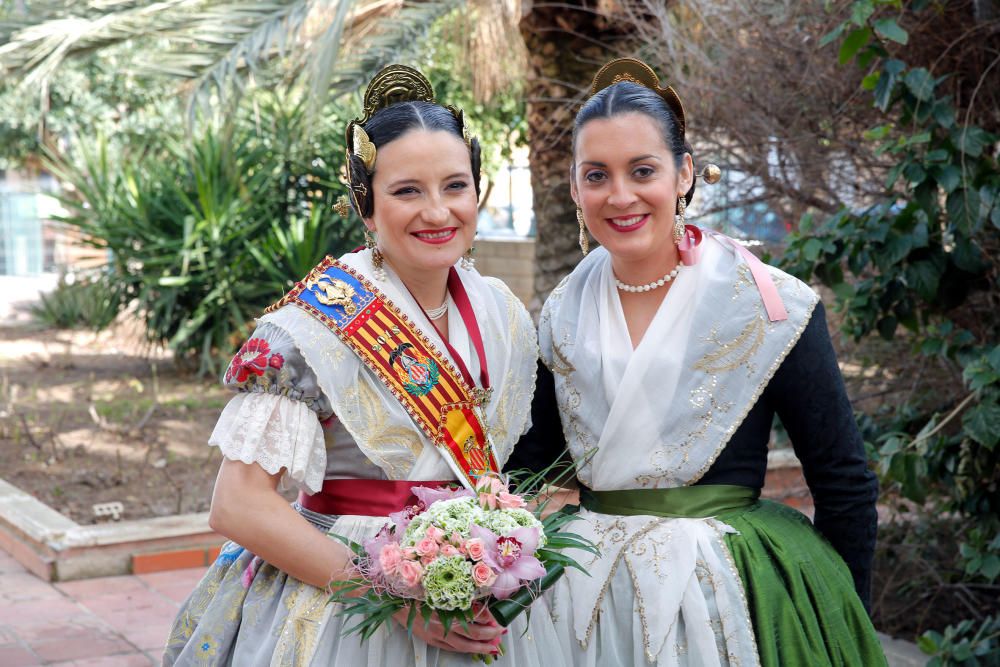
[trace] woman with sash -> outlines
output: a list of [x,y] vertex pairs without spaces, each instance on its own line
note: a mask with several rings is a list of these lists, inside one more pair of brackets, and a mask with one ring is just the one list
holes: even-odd
[[[684,224],[684,212],[695,190],[695,170],[681,101],[671,87],[662,88],[654,71],[637,60],[621,59],[602,67],[575,122],[571,188],[578,212],[584,260],[553,291],[543,307],[539,329],[542,362],[533,410],[535,424],[506,465],[539,469],[560,455],[564,442],[577,466],[582,518],[570,528],[597,543],[601,556],[580,559],[589,576],[572,569],[552,588],[548,599],[567,655],[577,667],[609,665],[879,665],[885,662],[866,610],[876,529],[877,479],[870,473],[826,328],[822,304],[807,284],[763,263],[731,239]],[[768,443],[774,414],[781,416],[815,499],[815,527],[794,509],[758,499],[765,475]],[[561,413],[562,429],[539,417],[556,410]],[[587,254],[587,230],[603,246]],[[712,165],[704,173],[711,183],[719,178]]]
[[[435,103],[430,83],[417,70],[393,64],[380,72],[367,87],[363,116],[346,127],[351,203],[366,225],[366,249],[323,262],[266,313],[225,373],[225,383],[238,392],[224,410],[209,442],[224,454],[213,497],[209,525],[231,539],[178,614],[166,648],[164,664],[307,665],[465,665],[473,654],[494,654],[505,631],[484,611],[477,623],[445,633],[435,616],[428,628],[418,621],[408,636],[405,613],[366,642],[343,631],[358,622],[340,617],[326,587],[345,578],[352,554],[328,532],[361,542],[376,535],[391,513],[414,507],[413,486],[469,485],[477,475],[498,470],[527,426],[537,358],[535,331],[524,307],[501,282],[478,275],[469,259],[476,228],[480,162],[479,142],[466,136],[462,111]],[[505,665],[564,665],[548,613],[517,619],[505,644]],[[302,491],[291,506],[278,492],[291,485]]]

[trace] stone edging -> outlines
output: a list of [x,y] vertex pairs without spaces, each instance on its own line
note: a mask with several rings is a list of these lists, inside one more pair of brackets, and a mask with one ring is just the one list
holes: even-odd
[[61,581],[132,573],[133,556],[196,548],[204,549],[218,546],[224,539],[209,529],[207,513],[192,514],[83,526],[62,515],[24,491],[0,479],[0,547],[8,552],[27,569],[46,581]]

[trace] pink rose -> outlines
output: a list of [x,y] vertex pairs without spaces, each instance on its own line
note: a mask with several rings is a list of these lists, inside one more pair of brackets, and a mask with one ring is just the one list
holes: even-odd
[[437,555],[428,554],[421,557],[419,562],[425,567],[435,560],[437,559]]
[[403,560],[403,553],[398,544],[391,543],[383,546],[379,555],[379,562],[384,572],[390,575],[394,574]]
[[408,547],[403,547],[403,557],[408,560],[417,560],[418,556],[417,552],[415,548],[411,546],[406,546]]
[[437,541],[430,537],[425,537],[418,541],[415,546],[416,553],[422,557],[431,556],[435,556],[439,550],[439,545]]
[[431,525],[427,527],[426,534],[427,537],[432,539],[436,542],[441,542],[443,539],[445,534],[443,530],[437,527]]
[[494,494],[506,489],[504,485],[497,477],[484,477],[480,479],[475,488],[478,493],[489,493]]
[[483,557],[485,550],[485,546],[483,540],[479,538],[471,538],[465,542],[464,546],[466,554],[474,561],[480,561]]
[[483,587],[491,585],[497,579],[497,575],[485,562],[478,562],[473,566],[472,575],[474,582],[477,586]]
[[527,504],[522,497],[511,493],[507,491],[500,491],[497,497],[500,509],[504,509],[521,508]]
[[414,561],[405,560],[400,563],[398,570],[398,575],[408,587],[416,587],[421,581],[423,574],[423,567],[418,563]]
[[450,544],[444,544],[440,549],[440,554],[445,557],[449,556],[462,555],[458,548]]
[[462,536],[455,530],[450,536],[449,541],[456,546],[461,546],[463,542]]
[[497,509],[497,494],[506,489],[505,485],[498,479],[494,477],[485,477],[480,479],[475,488],[477,493],[480,504],[485,508],[492,510]]

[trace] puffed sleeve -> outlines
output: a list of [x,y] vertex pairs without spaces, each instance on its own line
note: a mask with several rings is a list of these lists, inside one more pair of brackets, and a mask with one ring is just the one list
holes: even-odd
[[330,403],[320,388],[315,374],[306,363],[290,335],[275,324],[262,323],[237,353],[224,374],[224,384],[238,393],[226,406],[209,440],[210,445],[217,446],[226,458],[259,465],[271,475],[283,471],[281,488],[295,486],[313,494],[322,487],[326,465],[325,443],[321,421],[332,417]]
[[815,504],[815,525],[849,566],[858,593],[867,608],[870,601],[871,571],[877,531],[876,503],[878,492],[877,478],[868,466],[862,438],[858,430],[827,329],[823,306],[820,302],[803,333],[767,387],[766,393],[789,434]]

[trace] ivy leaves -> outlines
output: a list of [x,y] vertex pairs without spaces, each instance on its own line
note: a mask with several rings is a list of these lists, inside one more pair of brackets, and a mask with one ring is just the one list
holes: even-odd
[[[961,369],[961,380],[950,387],[919,386],[919,376],[915,383],[934,412],[920,413],[917,402],[893,405],[871,452],[884,482],[905,498],[969,519],[975,527],[959,539],[967,579],[994,582],[1000,571],[1000,493],[1000,313],[996,312],[997,260],[983,250],[1000,248],[1000,173],[995,149],[1000,138],[982,127],[959,121],[968,116],[943,89],[947,77],[923,67],[910,67],[904,59],[909,36],[900,23],[929,4],[920,0],[903,5],[899,0],[855,0],[841,24],[822,39],[823,46],[839,41],[838,59],[843,65],[852,62],[867,72],[861,84],[874,106],[886,113],[883,121],[862,136],[891,165],[886,171],[883,197],[868,206],[842,210],[818,223],[806,217],[788,244],[784,267],[805,279],[815,277],[833,289],[845,332],[857,340],[875,334],[892,341],[902,326],[908,329],[913,351],[926,363],[933,359],[946,367]],[[968,622],[922,637],[922,644],[942,665],[961,655],[996,655],[995,618],[978,629]]]

